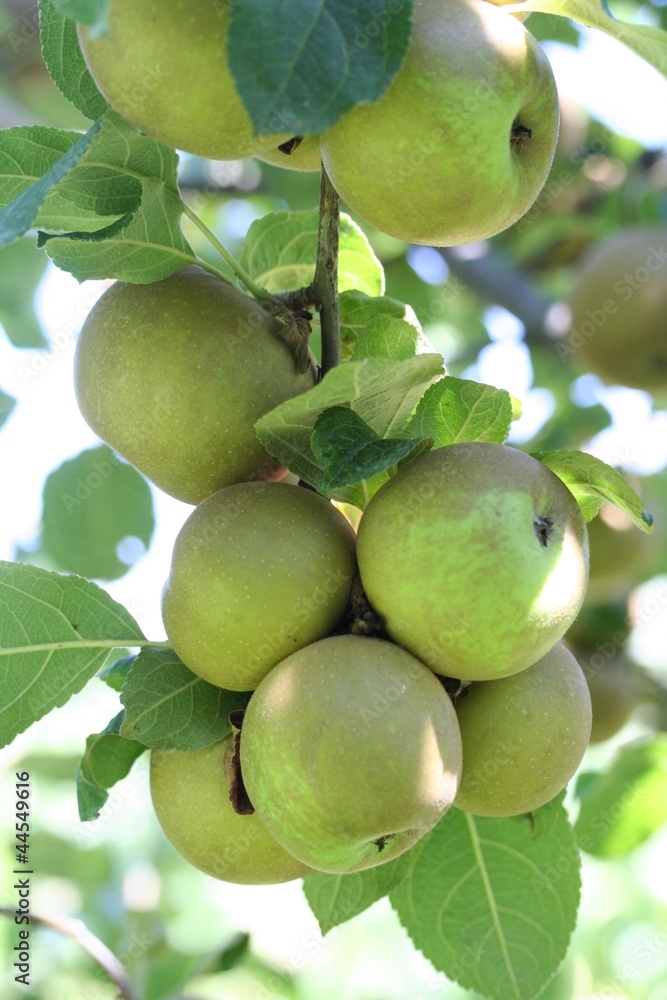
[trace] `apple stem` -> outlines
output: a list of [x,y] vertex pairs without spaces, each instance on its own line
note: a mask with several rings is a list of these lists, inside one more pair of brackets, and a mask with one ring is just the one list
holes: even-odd
[[339,239],[340,199],[322,165],[321,177],[319,223],[316,269],[314,280],[311,286],[314,301],[317,306],[320,316],[322,344],[321,376],[340,363],[340,333],[338,295],[338,261]]
[[[183,203],[183,209],[184,213],[209,241],[256,300],[267,301],[272,297],[268,291],[255,283],[251,277],[241,266],[212,232],[187,204]],[[212,270],[210,266],[201,260],[197,262],[207,270]],[[216,269],[212,272],[226,281],[230,281]]]

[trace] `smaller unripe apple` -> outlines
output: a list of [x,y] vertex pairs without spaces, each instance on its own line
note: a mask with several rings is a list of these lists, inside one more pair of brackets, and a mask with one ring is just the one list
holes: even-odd
[[455,805],[464,811],[483,816],[506,817],[532,811],[549,801],[564,788],[578,767],[589,741],[591,726],[591,702],[585,677],[577,661],[563,643],[558,644],[531,667],[502,679],[472,684],[455,705],[463,746],[463,766],[460,786]]
[[437,823],[455,799],[461,765],[461,746],[455,711],[442,685],[425,666],[400,647],[382,640],[345,634],[316,642],[287,657],[264,678],[250,699],[243,722],[240,749],[241,769],[248,797],[269,830],[288,851],[313,868],[334,873],[356,872],[389,861],[406,851]]
[[341,513],[325,497],[298,486],[254,482],[234,485],[212,495],[196,508],[182,527],[174,545],[170,574],[162,594],[162,613],[166,632],[176,652],[191,670],[209,682],[229,690],[248,691],[254,689],[266,673],[289,654],[327,635],[338,623],[347,608],[356,571],[354,531]]
[[268,832],[256,814],[241,815],[236,812],[230,798],[230,792],[234,779],[233,766],[234,736],[230,735],[222,741],[203,749],[183,751],[153,750],[151,754],[150,775],[151,796],[156,814],[165,835],[179,854],[193,866],[217,879],[242,884],[268,884],[288,881],[308,874],[310,869],[285,851]]

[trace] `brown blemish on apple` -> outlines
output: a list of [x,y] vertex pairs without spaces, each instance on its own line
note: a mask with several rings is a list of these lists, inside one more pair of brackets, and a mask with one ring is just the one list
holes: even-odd
[[241,732],[245,710],[237,709],[229,713],[229,720],[234,730],[233,748],[230,758],[223,762],[223,768],[228,768],[227,775],[230,787],[229,797],[235,812],[240,815],[252,815],[255,811],[247,793],[242,775],[240,757],[240,746]]
[[387,845],[392,839],[394,835],[384,835],[372,842],[379,848],[377,849],[381,852]]

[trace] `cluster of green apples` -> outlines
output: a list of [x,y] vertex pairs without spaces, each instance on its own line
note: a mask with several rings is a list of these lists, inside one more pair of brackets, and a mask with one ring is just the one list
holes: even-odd
[[340,195],[363,220],[387,234],[416,244],[453,245],[485,239],[512,225],[530,208],[544,185],[553,158],[560,120],[557,93],[549,61],[521,20],[488,0],[415,0],[410,46],[400,71],[380,101],[359,105],[319,136],[297,136],[300,122],[291,114],[279,114],[267,132],[257,134],[236,89],[227,54],[231,4],[210,0],[110,0],[105,35],[80,25],[80,46],[94,79],[111,106],[136,127],[160,142],[202,156],[227,160],[254,155],[296,170],[319,170],[320,157]]
[[[450,445],[414,459],[378,490],[361,517],[358,534],[334,503],[303,485],[277,481],[281,473],[257,442],[252,425],[260,414],[313,384],[314,373],[299,373],[270,316],[239,292],[197,268],[187,268],[164,281],[138,286],[117,282],[97,302],[82,328],[75,360],[75,384],[81,411],[100,436],[167,492],[197,505],[179,531],[162,597],[163,621],[172,646],[192,673],[223,689],[250,693],[239,733],[203,750],[153,752],[150,780],[155,811],[169,840],[190,863],[225,881],[270,883],[298,877],[310,870],[345,873],[384,863],[401,854],[428,832],[452,805],[483,816],[507,816],[533,810],[553,797],[573,775],[589,739],[591,712],[587,684],[574,657],[559,640],[579,612],[588,575],[587,533],[582,515],[569,489],[539,461],[508,446],[480,443]],[[361,634],[351,605],[360,585],[379,625],[373,634]]]
[[[433,828],[452,805],[480,816],[513,816],[538,808],[563,789],[576,769],[590,738],[591,701],[582,669],[560,639],[577,614],[585,592],[588,566],[587,534],[580,508],[561,481],[536,460],[508,446],[477,443],[452,445],[415,459],[379,490],[362,515],[357,536],[335,505],[310,489],[293,484],[248,482],[222,488],[198,505],[179,532],[162,598],[163,621],[173,647],[193,673],[224,689],[251,692],[243,717],[234,716],[235,734],[204,750],[152,752],[151,789],[156,814],[168,839],[189,863],[226,881],[272,883],[299,877],[312,870],[346,874],[382,864],[400,856]],[[381,626],[374,635],[361,633],[349,603],[358,578]]]
[[[587,539],[582,514],[567,488],[539,462],[510,447],[479,443],[450,446],[416,459],[378,491],[361,518],[358,536],[335,506],[318,494],[295,484],[247,482],[220,489],[195,508],[178,535],[162,600],[163,623],[173,647],[193,673],[224,689],[252,692],[236,734],[202,751],[154,751],[150,767],[154,808],[167,837],[186,860],[219,879],[242,882],[279,882],[313,870],[345,874],[382,864],[402,854],[433,828],[452,805],[482,816],[512,816],[540,807],[564,787],[580,762],[591,732],[591,704],[584,674],[560,638],[576,615],[587,584]],[[355,633],[354,617],[347,614],[357,574],[382,627],[382,637]],[[453,702],[446,687],[453,677],[464,690]]]

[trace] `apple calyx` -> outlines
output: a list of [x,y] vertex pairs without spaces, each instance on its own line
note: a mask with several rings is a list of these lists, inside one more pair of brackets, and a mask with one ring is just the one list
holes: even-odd
[[544,516],[540,515],[535,518],[533,524],[534,533],[543,547],[547,547],[550,540],[554,534],[553,528],[555,524],[554,519],[548,516]]
[[303,136],[297,135],[287,140],[279,145],[277,148],[280,152],[287,156],[289,156],[297,150],[303,141]]
[[532,138],[532,129],[531,129],[524,125],[516,118],[512,126],[510,136],[510,144],[513,150],[519,150],[526,142],[526,141]]

